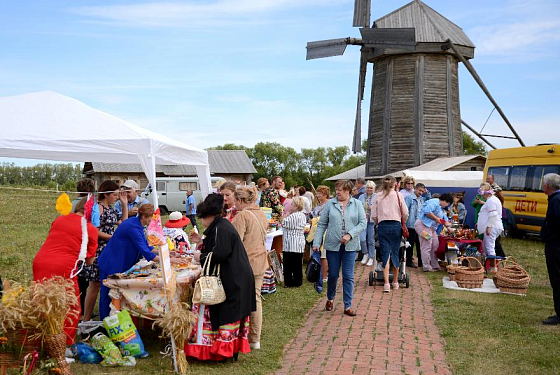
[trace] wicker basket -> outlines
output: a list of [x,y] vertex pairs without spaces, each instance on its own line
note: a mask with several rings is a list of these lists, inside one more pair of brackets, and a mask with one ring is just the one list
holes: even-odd
[[58,334],[46,335],[44,337],[45,348],[50,358],[54,359],[61,371],[61,375],[72,375],[72,372],[68,364],[65,359],[66,339],[66,334],[63,332]]
[[509,257],[499,263],[499,268],[494,280],[495,285],[500,289],[500,292],[526,295],[530,280],[530,275],[511,257]]
[[448,275],[450,281],[455,281],[456,277],[456,273],[455,273],[457,266],[458,265],[453,264],[446,266]]
[[[482,286],[484,279],[484,269],[481,263],[477,258],[473,257],[458,257],[459,262],[459,266],[456,267],[455,272],[455,280],[459,287],[470,289],[483,287]],[[469,266],[462,266],[463,261],[467,261]]]

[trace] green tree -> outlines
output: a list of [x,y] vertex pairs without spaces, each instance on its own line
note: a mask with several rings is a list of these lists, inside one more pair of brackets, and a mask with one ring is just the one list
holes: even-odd
[[475,140],[469,133],[463,132],[462,134],[464,155],[487,155],[487,150],[483,142]]

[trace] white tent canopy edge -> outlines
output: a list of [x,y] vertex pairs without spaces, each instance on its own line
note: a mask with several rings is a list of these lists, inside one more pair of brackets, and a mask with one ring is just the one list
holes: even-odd
[[182,164],[195,166],[201,190],[204,197],[212,191],[207,152],[137,126],[91,107],[72,98],[53,92],[39,92],[7,97],[0,97],[0,156],[4,157],[77,162],[97,162],[131,164],[140,164],[154,190],[154,206],[158,205],[155,179],[156,173],[155,164],[168,165]]

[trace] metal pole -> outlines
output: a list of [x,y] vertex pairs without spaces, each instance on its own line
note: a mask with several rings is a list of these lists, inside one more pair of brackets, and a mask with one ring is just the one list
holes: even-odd
[[483,136],[479,133],[463,120],[460,122],[472,132],[476,135],[484,142],[494,149],[496,149],[496,147],[492,144]]
[[461,53],[453,43],[448,39],[442,47],[442,49],[446,50],[448,46],[453,50],[456,56],[460,59],[471,74],[475,80],[484,92],[495,107],[519,142],[521,146],[526,147],[524,143],[509,121],[506,116],[492,96],[477,73],[474,68],[470,63]]

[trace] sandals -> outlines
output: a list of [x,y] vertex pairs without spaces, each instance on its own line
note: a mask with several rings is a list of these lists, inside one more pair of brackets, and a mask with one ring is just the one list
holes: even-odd
[[327,300],[325,307],[325,310],[328,311],[332,311],[334,307],[334,301],[330,300]]
[[383,292],[386,293],[390,293],[390,284],[386,283],[388,284],[384,284]]

